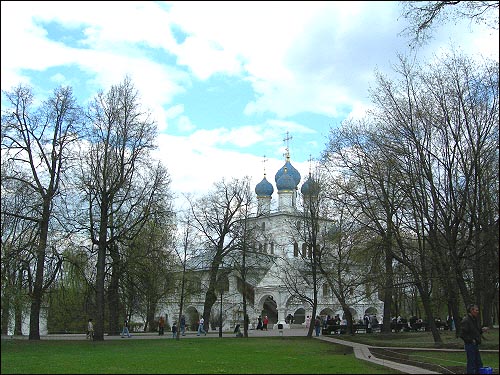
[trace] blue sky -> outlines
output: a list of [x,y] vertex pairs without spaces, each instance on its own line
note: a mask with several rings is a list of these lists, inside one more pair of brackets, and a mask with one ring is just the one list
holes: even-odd
[[[274,184],[274,174],[284,164],[285,138],[288,131],[291,161],[305,179],[309,169],[309,157],[318,158],[325,146],[329,129],[338,126],[346,117],[360,117],[369,106],[368,89],[373,82],[375,69],[390,75],[398,54],[409,54],[408,39],[400,35],[406,25],[397,2],[144,2],[53,2],[1,1],[1,90],[8,90],[22,82],[32,85],[41,100],[59,85],[70,85],[83,106],[96,93],[122,81],[126,74],[130,75],[141,96],[141,105],[151,110],[160,131],[155,157],[160,158],[171,172],[173,193],[202,193],[221,178],[251,176],[255,185],[262,179],[264,171],[263,155],[268,160],[265,164],[268,180]],[[431,43],[418,50],[418,60],[428,61],[452,45],[468,53],[498,59],[498,31],[464,21],[437,28]]]

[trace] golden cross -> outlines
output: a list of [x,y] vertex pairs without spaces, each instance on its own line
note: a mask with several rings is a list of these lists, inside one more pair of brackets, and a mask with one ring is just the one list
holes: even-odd
[[288,131],[286,132],[286,136],[283,140],[285,143],[286,141],[286,146],[285,151],[286,149],[285,157],[289,158],[289,140],[290,140],[294,137],[290,136]]

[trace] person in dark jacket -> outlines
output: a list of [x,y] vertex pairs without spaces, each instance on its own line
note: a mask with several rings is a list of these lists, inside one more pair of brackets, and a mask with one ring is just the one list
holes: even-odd
[[172,331],[172,338],[174,338],[175,339],[177,335],[177,323],[175,322],[174,321],[171,329]]
[[321,320],[320,316],[316,316],[316,318],[314,322],[314,324],[316,336],[320,336],[321,326]]
[[464,342],[464,348],[466,352],[467,362],[467,374],[479,374],[479,370],[483,365],[480,355],[479,348],[482,333],[487,331],[488,327],[481,328],[478,321],[479,309],[477,305],[473,304],[467,307],[467,314],[461,322],[461,337]]

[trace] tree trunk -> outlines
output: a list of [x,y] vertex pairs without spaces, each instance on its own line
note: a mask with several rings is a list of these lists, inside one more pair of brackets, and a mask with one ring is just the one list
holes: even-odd
[[343,310],[345,318],[346,318],[348,330],[349,334],[353,335],[354,334],[353,319],[352,314],[348,306],[347,305],[343,305]]
[[107,237],[108,215],[108,203],[104,194],[101,196],[102,200],[100,214],[98,250],[96,282],[96,293],[97,317],[95,320],[94,341],[104,341],[105,302],[105,262],[107,250]]
[[211,267],[209,283],[205,299],[203,315],[204,321],[204,329],[208,332],[210,316],[211,312],[213,306],[217,300],[217,295],[215,289],[217,285],[217,276],[219,268],[219,264],[222,263],[220,259],[216,257],[213,261]]
[[[155,324],[154,323],[156,322],[155,315],[157,305],[155,302],[149,301],[148,304],[149,305],[147,311],[146,324],[145,322],[144,332],[153,332],[155,328]],[[175,321],[175,316],[173,316],[173,317]],[[180,325],[179,323],[178,328]]]
[[121,314],[119,292],[119,280],[121,273],[120,254],[119,256],[117,245],[113,242],[109,247],[110,251],[110,255],[112,260],[111,269],[111,276],[110,283],[108,289],[108,300],[109,322],[108,335],[119,335],[121,330],[120,329],[120,318]]
[[16,297],[14,301],[14,335],[22,335],[22,324],[23,306],[24,304],[19,297],[19,295],[22,289],[22,271],[17,273],[17,278],[16,282],[18,287],[17,290]]
[[1,331],[2,335],[7,335],[8,333],[8,324],[10,319],[11,313],[10,315],[11,303],[11,298],[10,288],[6,288],[5,294],[4,295],[2,299],[2,304]]
[[417,282],[416,286],[417,286],[421,296],[423,305],[427,320],[427,322],[431,330],[435,345],[439,346],[443,343],[439,332],[436,327],[432,310],[431,306],[431,302],[427,292],[425,292],[421,283]]
[[37,250],[37,261],[35,277],[35,282],[33,288],[30,315],[30,325],[29,340],[40,340],[39,323],[43,294],[44,272],[49,221],[50,217],[50,199],[46,196],[43,201],[43,210],[40,225],[40,235]]
[[383,295],[384,303],[383,319],[382,324],[381,333],[391,333],[391,309],[393,293],[393,262],[392,251],[387,251],[386,247],[385,256],[385,268],[384,291],[384,297]]

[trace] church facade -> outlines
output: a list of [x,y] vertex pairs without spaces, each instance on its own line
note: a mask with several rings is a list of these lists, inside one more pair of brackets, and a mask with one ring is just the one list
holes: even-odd
[[[259,317],[263,319],[266,315],[269,320],[268,329],[276,328],[281,323],[285,329],[300,325],[304,325],[308,317],[313,321],[311,305],[306,300],[296,297],[287,286],[284,275],[286,268],[291,264],[303,261],[310,255],[310,251],[297,233],[302,217],[299,207],[299,199],[304,199],[314,192],[314,182],[310,176],[300,187],[301,175],[293,166],[287,150],[284,166],[276,172],[274,177],[277,195],[277,208],[271,209],[275,187],[267,180],[265,172],[263,179],[254,187],[257,198],[257,213],[249,220],[250,226],[257,229],[254,246],[257,253],[262,253],[261,270],[246,279],[252,292],[247,297],[247,312],[250,322],[250,329],[255,328]],[[243,322],[242,296],[243,284],[236,272],[229,272],[226,285],[220,293],[220,300],[214,305],[211,313],[209,330],[217,329],[222,314],[223,329],[228,330]],[[208,275],[200,271],[199,276],[200,291],[187,298],[183,311],[189,329],[196,329],[196,323],[203,312],[203,306]],[[342,318],[344,314],[340,305],[326,283],[319,283],[317,314],[323,317],[338,315]],[[380,321],[384,303],[374,297],[365,297],[349,307],[354,320],[362,319],[365,314],[375,315]],[[171,325],[178,318],[178,304],[165,305],[162,315],[166,315]],[[334,224],[327,220],[320,224],[326,229]],[[312,289],[304,292],[312,296]],[[308,288],[308,283],[303,282],[304,286]]]

